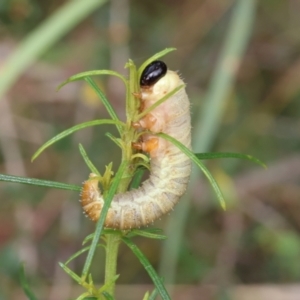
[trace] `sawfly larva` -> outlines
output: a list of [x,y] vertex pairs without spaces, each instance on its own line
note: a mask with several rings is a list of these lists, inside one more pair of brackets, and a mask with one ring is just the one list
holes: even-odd
[[[115,195],[108,211],[105,223],[105,227],[125,230],[140,227],[151,223],[165,214],[171,211],[185,191],[188,183],[191,171],[191,162],[189,158],[170,142],[151,134],[146,134],[142,136],[141,149],[150,154],[150,177],[137,189]],[[190,105],[186,91],[182,88],[161,104],[154,109],[139,121],[141,127],[155,133],[162,132],[171,136],[190,149],[191,145],[191,130]],[[145,68],[140,79],[140,96],[144,110],[184,83],[176,72],[168,70],[164,62],[160,61],[154,61]],[[97,221],[99,217],[104,204],[104,200],[98,186],[98,181],[95,174],[90,174],[90,179],[84,182],[81,197],[81,203],[84,210],[91,220]]]

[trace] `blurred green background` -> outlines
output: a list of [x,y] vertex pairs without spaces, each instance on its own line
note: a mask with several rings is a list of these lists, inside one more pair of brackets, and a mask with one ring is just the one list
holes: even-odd
[[[193,132],[194,152],[238,152],[252,155],[267,163],[267,170],[248,162],[230,159],[207,161],[207,166],[213,173],[226,197],[227,211],[222,211],[207,181],[201,176],[193,175],[188,193],[172,214],[155,223],[155,226],[163,228],[170,238],[164,242],[136,238],[137,243],[168,284],[216,287],[203,298],[183,295],[173,299],[262,299],[252,290],[252,298],[247,298],[247,292],[232,293],[232,288],[247,285],[271,286],[276,290],[277,286],[296,284],[300,279],[300,120],[300,2],[296,0],[221,0],[170,0],[158,1],[118,0],[104,1],[96,0],[66,1],[0,0],[0,173],[79,184],[87,178],[89,172],[78,151],[78,144],[82,143],[93,161],[101,171],[112,160],[116,171],[120,158],[120,150],[104,135],[107,131],[117,134],[112,127],[97,127],[83,130],[47,149],[38,159],[31,163],[31,157],[40,145],[61,131],[81,122],[108,116],[93,91],[84,83],[71,83],[56,93],[57,85],[75,73],[96,69],[112,69],[126,75],[125,64],[130,57],[138,65],[155,53],[167,47],[176,47],[177,51],[170,54],[163,59],[172,70],[179,70],[187,85],[194,125]],[[78,200],[79,195],[69,192],[0,182],[0,299],[24,299],[18,279],[18,268],[23,261],[33,287],[41,299],[70,299],[74,284],[58,266],[58,261],[64,261],[80,248],[83,238],[93,231],[94,224],[83,216]],[[128,249],[122,246],[118,262],[119,284],[145,285],[151,283],[145,271]],[[107,94],[118,114],[124,118],[125,93],[122,83],[117,79],[109,77],[98,77],[97,82]],[[94,280],[101,283],[103,279],[103,251],[99,250],[93,268]],[[80,273],[84,259],[80,257],[70,266]],[[272,290],[274,299],[298,299],[285,298]]]

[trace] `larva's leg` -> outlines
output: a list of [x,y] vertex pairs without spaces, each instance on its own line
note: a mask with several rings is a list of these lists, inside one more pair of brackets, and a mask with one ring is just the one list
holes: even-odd
[[142,95],[141,92],[133,92],[132,95],[138,99],[142,99]]
[[141,150],[145,152],[150,153],[154,151],[158,148],[159,144],[158,138],[157,137],[153,137],[146,140],[145,141],[132,143],[132,147],[137,150]]
[[155,151],[158,147],[159,144],[158,139],[157,137],[152,137],[154,138],[151,138],[143,142],[142,143],[142,150],[145,152],[151,153],[151,152]]
[[147,129],[148,129],[152,130],[150,129],[155,125],[157,121],[156,117],[155,117],[150,113],[148,114],[140,121],[143,127]]
[[152,130],[153,128],[157,123],[157,118],[155,117],[150,113],[143,118],[139,121],[138,122],[134,122],[132,123],[132,127],[136,129],[145,129]]
[[142,144],[142,142],[132,142],[132,148],[136,149],[137,150],[142,150],[143,149]]
[[132,122],[131,126],[136,129],[141,129],[142,127],[140,123],[141,122]]

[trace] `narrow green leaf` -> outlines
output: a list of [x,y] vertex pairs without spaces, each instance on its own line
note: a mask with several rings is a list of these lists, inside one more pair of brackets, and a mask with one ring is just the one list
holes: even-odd
[[24,184],[37,186],[54,188],[58,189],[69,190],[78,192],[81,191],[81,187],[76,185],[67,184],[59,182],[44,180],[32,178],[23,177],[10,175],[2,174],[0,174],[0,181],[4,181],[7,182]]
[[62,132],[51,139],[39,148],[34,154],[31,160],[32,161],[36,159],[44,150],[56,142],[69,135],[79,130],[89,127],[99,125],[108,124],[119,125],[123,126],[124,124],[125,123],[114,121],[115,120],[103,119],[102,120],[98,120],[90,121],[76,125]]
[[141,229],[134,229],[132,230],[131,230],[127,236],[127,237],[131,237],[136,235],[145,237],[154,239],[158,239],[162,240],[167,239],[167,236],[160,234],[154,233]]
[[116,145],[122,149],[123,148],[122,145],[122,139],[114,137],[111,133],[108,132],[104,134],[113,141]]
[[113,296],[106,292],[101,293],[104,295],[105,299],[110,300],[114,300],[115,298]]
[[37,299],[29,286],[26,276],[25,271],[24,265],[22,264],[19,271],[19,276],[21,285],[24,292],[29,300],[37,300]]
[[92,233],[90,234],[84,238],[83,243],[82,241],[82,245],[85,245],[89,240],[93,239],[94,233]]
[[142,252],[129,238],[125,237],[121,238],[125,244],[129,247],[139,260],[140,262],[151,278],[157,289],[163,300],[171,300],[171,299],[160,277],[159,277],[154,269]]
[[164,231],[160,228],[157,228],[147,227],[142,230],[144,231],[155,234],[162,234],[163,232]]
[[[108,100],[105,95],[97,85],[90,77],[86,77],[85,80],[95,91],[101,100],[101,101],[107,110],[112,119],[120,122],[120,120],[117,115],[115,111]],[[118,125],[117,124],[117,128],[120,134],[121,136],[122,134],[122,127]]]
[[248,160],[260,165],[261,166],[265,168],[267,168],[267,167],[263,162],[256,158],[250,155],[237,153],[219,152],[220,153],[213,152],[211,153],[194,153],[197,158],[201,160],[209,159],[228,158],[234,158]]
[[60,267],[71,277],[78,283],[81,285],[82,285],[82,281],[84,281],[75,273],[64,264],[60,262],[59,263]]
[[[65,265],[67,265],[73,260],[79,256],[83,253],[89,250],[90,248],[90,246],[86,246],[88,247],[85,247],[81,249],[72,255],[64,264]],[[98,244],[97,247],[104,247],[105,249],[105,245],[101,244]]]
[[146,168],[138,168],[135,173],[132,181],[130,186],[130,190],[133,189],[137,189],[140,185],[141,181],[145,171],[146,171]]
[[207,178],[215,192],[218,199],[222,208],[225,210],[226,208],[226,204],[224,198],[220,189],[217,183],[212,175],[206,167],[197,157],[193,152],[181,143],[172,137],[166,134],[162,133],[161,133],[156,134],[156,135],[163,138],[172,143],[177,147],[191,159],[201,170]]
[[167,100],[173,95],[186,86],[184,84],[179,86],[170,92],[162,98],[161,99],[157,101],[149,107],[147,109],[143,110],[143,112],[138,115],[137,114],[136,120],[133,121],[137,121],[139,120],[150,112],[158,106],[160,105]]
[[83,144],[79,144],[79,150],[86,164],[92,173],[97,174],[99,176],[101,176],[100,172],[97,169],[91,161],[87,155],[87,154],[83,146],[81,145]]
[[82,276],[84,279],[87,276],[97,245],[104,226],[105,221],[107,213],[113,198],[116,193],[119,184],[122,178],[126,166],[128,162],[124,161],[123,161],[115,176],[104,202],[105,202],[98,221],[97,222],[96,228],[88,255],[83,269]]
[[125,77],[118,73],[114,71],[110,70],[91,70],[93,71],[88,71],[79,73],[70,77],[59,85],[57,88],[57,90],[61,89],[62,87],[68,83],[85,79],[88,77],[92,76],[105,75],[110,75],[115,76],[119,78],[124,82],[125,86],[127,86],[127,81]]
[[167,48],[157,53],[148,59],[142,64],[138,70],[138,77],[139,79],[144,69],[152,62],[164,56],[170,52],[174,51],[177,49],[175,48]]

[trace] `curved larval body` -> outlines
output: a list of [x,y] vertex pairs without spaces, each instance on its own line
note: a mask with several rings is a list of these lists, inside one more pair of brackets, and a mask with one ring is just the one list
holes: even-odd
[[[124,229],[137,228],[151,223],[165,214],[171,211],[185,191],[188,183],[191,171],[191,160],[175,146],[171,143],[154,135],[147,134],[144,138],[144,145],[151,139],[158,139],[157,146],[149,152],[150,156],[150,174],[148,179],[138,188],[121,194],[117,194],[113,199],[106,218],[105,226],[109,228]],[[155,133],[160,132],[166,133],[182,143],[190,149],[191,147],[191,131],[190,104],[184,87],[177,92],[156,108],[140,121],[141,126]],[[157,81],[152,87],[141,87],[141,97],[144,104],[144,109],[150,106],[175,88],[183,84],[183,82],[175,71],[167,71],[166,75]],[[96,175],[91,174],[90,179],[84,183],[81,196],[81,202],[85,212],[94,221],[98,220],[104,203],[104,201],[98,187],[98,180],[92,177]]]

